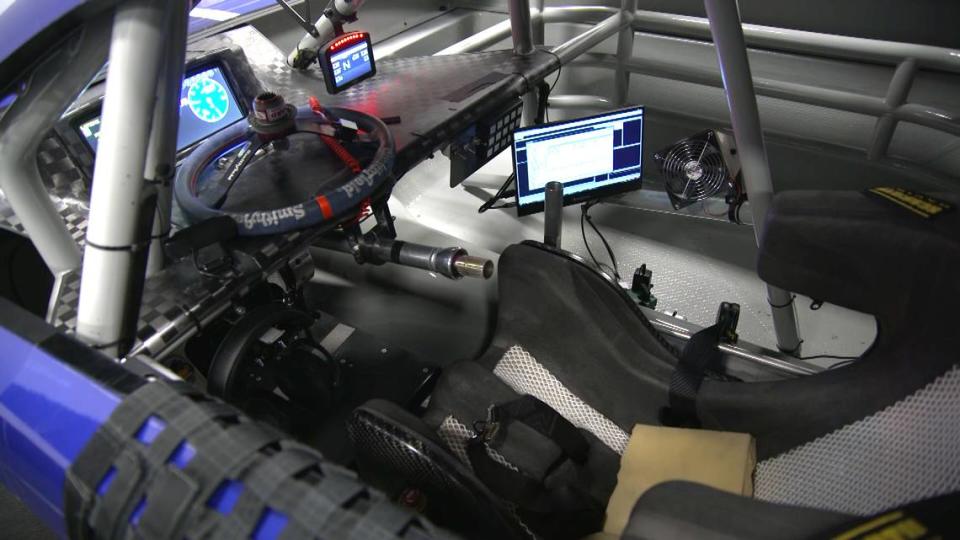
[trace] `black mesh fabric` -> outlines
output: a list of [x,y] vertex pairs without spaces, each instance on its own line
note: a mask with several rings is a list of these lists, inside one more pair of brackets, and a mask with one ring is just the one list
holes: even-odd
[[[152,382],[129,394],[94,436],[68,471],[65,498],[68,529],[72,538],[238,538],[255,536],[269,522],[280,538],[453,538],[423,519],[397,505],[356,478],[351,472],[324,461],[315,450],[290,440],[273,430],[245,418],[232,407],[205,397],[201,392],[183,383]],[[228,508],[217,504],[234,485],[240,493]],[[144,437],[144,428],[151,422],[162,427],[153,437]],[[184,445],[189,445],[193,454],[183,455]]]

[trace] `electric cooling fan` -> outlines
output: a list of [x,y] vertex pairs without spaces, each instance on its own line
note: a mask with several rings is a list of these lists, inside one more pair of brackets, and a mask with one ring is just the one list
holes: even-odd
[[656,154],[654,158],[659,163],[665,182],[665,189],[675,209],[680,209],[724,192],[730,205],[740,204],[745,195],[739,182],[740,165],[732,136],[713,130],[709,130],[681,140]]

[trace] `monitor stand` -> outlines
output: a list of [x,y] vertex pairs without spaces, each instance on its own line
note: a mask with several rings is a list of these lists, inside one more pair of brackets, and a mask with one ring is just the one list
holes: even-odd
[[559,182],[554,181],[546,184],[545,191],[544,243],[549,246],[556,248],[561,248],[562,239],[563,217],[563,184]]

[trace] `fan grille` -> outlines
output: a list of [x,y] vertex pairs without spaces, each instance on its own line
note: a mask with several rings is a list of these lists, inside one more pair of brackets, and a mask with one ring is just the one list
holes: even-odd
[[669,192],[679,199],[692,202],[707,199],[722,190],[728,182],[728,173],[719,150],[710,141],[698,140],[685,140],[672,147],[663,159],[662,169],[666,178],[666,187]]

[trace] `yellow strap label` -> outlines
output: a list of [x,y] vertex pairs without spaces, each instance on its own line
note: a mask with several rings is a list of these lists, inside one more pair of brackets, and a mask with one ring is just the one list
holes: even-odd
[[915,214],[927,219],[934,217],[942,213],[953,209],[953,205],[926,195],[910,191],[902,188],[890,187],[879,187],[869,189],[868,193],[878,196],[910,211]]
[[894,521],[899,520],[905,516],[902,512],[898,511],[880,516],[858,526],[840,535],[834,537],[834,540],[852,540],[877,529]]
[[929,531],[920,521],[899,511],[883,515],[861,524],[842,534],[835,536],[833,540],[852,540],[856,539],[867,540],[919,540],[925,538]]

